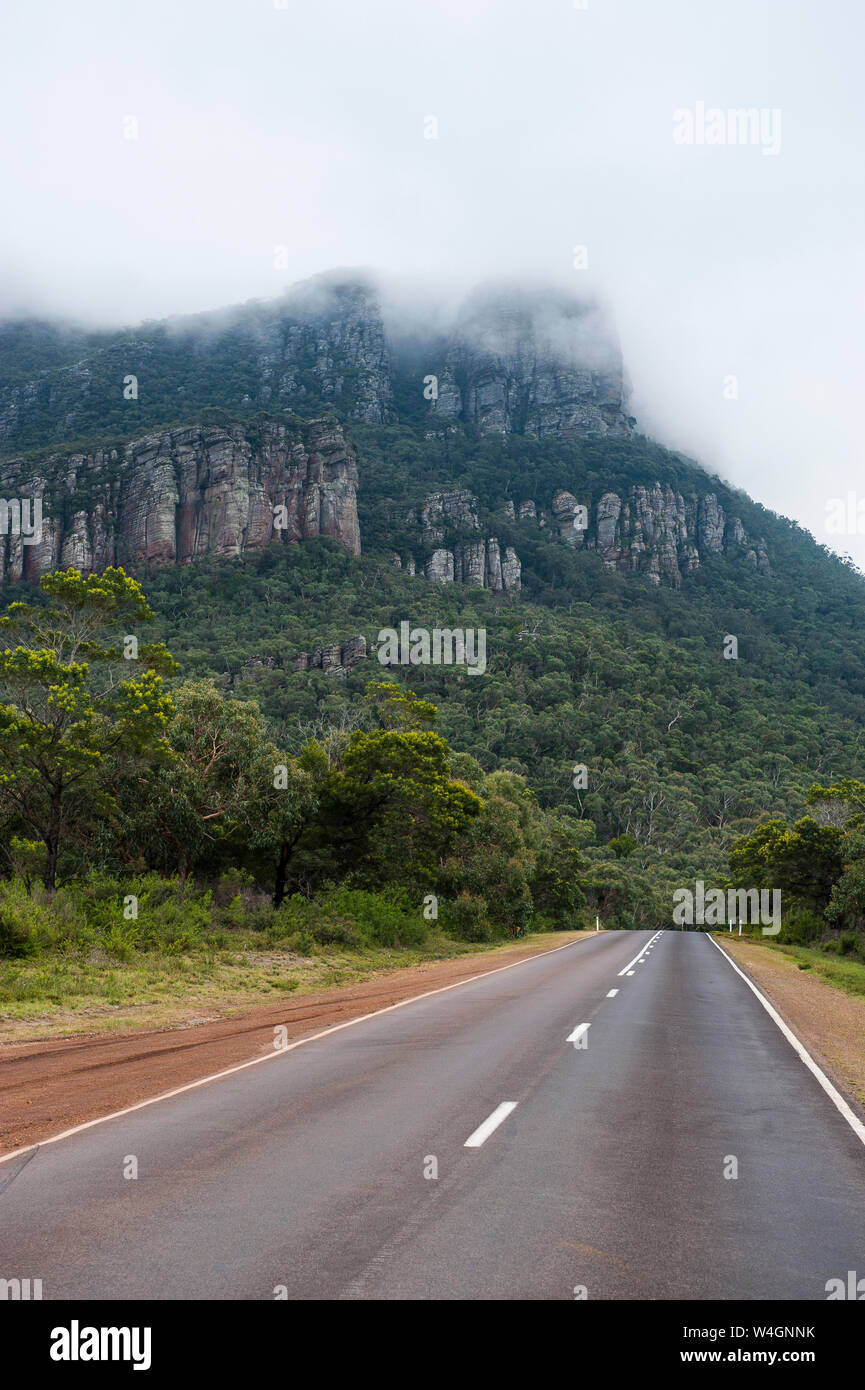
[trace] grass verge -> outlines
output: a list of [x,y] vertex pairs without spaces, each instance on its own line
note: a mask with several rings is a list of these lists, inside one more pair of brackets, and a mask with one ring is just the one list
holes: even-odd
[[[865,963],[855,958],[828,954],[818,948],[776,942],[768,938],[748,935],[741,938],[743,942],[777,953],[796,963],[799,970],[811,972],[817,977],[851,995],[865,996]],[[724,932],[714,933],[722,945],[740,939]]]
[[339,986],[356,984],[393,971],[471,955],[487,957],[518,947],[539,948],[561,945],[590,933],[582,931],[532,933],[520,938],[475,945],[431,932],[422,944],[409,947],[352,948],[336,945],[319,946],[308,956],[277,944],[262,948],[260,933],[234,932],[230,948],[197,947],[175,956],[159,951],[136,951],[129,960],[118,962],[99,950],[80,955],[45,953],[33,959],[0,960],[0,1043],[184,1026],[226,1017],[273,1002],[286,993],[301,995]]

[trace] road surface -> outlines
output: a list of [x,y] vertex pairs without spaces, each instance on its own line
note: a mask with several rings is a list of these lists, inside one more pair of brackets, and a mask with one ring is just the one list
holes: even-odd
[[698,933],[608,932],[361,1020],[228,1075],[82,1130],[0,1164],[0,1277],[42,1279],[44,1299],[575,1299],[826,1299],[826,1281],[865,1271],[865,1146],[748,986],[710,939]]

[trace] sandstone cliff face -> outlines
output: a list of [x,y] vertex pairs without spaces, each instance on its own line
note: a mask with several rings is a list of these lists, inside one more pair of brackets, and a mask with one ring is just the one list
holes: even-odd
[[597,307],[544,289],[528,295],[513,290],[476,293],[444,333],[407,335],[399,316],[384,310],[380,289],[366,276],[350,273],[318,276],[274,300],[139,328],[125,333],[79,335],[66,350],[73,360],[35,370],[31,380],[19,380],[12,355],[0,356],[10,375],[0,382],[0,446],[19,449],[109,434],[125,438],[216,404],[234,416],[263,410],[313,416],[332,406],[341,418],[379,426],[396,420],[397,387],[420,398],[426,374],[438,376],[438,397],[427,408],[432,433],[454,428],[457,418],[486,434],[570,437],[631,433],[620,350],[610,326]]
[[442,423],[461,417],[484,435],[520,434],[571,439],[581,436],[630,435],[634,423],[627,411],[627,391],[619,346],[610,325],[597,307],[547,290],[528,295],[509,291],[482,291],[471,298],[458,321],[452,344],[441,367],[437,399],[431,404],[431,415]]
[[299,287],[273,306],[273,315],[265,317],[261,332],[266,345],[258,357],[259,379],[257,402],[266,408],[306,413],[320,401],[346,406],[346,416],[371,424],[384,424],[394,418],[392,385],[393,365],[376,289],[365,281],[332,279],[322,282],[310,282]]
[[[471,533],[480,532],[476,498],[467,489],[430,494],[418,512],[410,511],[405,518],[406,523],[419,531],[419,548],[426,555],[421,560],[424,575],[429,581],[442,583],[457,582],[490,589],[495,592],[518,591],[521,585],[521,564],[515,549],[506,546],[503,556],[497,537],[484,538],[467,534],[448,549],[443,544],[447,529]],[[414,555],[403,556],[394,552],[391,559],[396,567],[415,575],[417,562]]]
[[643,572],[655,584],[665,583],[679,589],[683,575],[698,569],[703,555],[721,553],[743,560],[767,577],[772,573],[764,539],[751,543],[738,516],[727,516],[714,494],[684,496],[657,483],[650,489],[639,485],[631,487],[625,497],[612,492],[603,494],[593,509],[588,509],[588,527],[574,525],[580,521],[576,496],[563,490],[552,498],[552,527],[568,545],[597,549],[608,569]]
[[[624,496],[611,491],[602,494],[594,506],[580,509],[576,495],[564,489],[554,495],[548,511],[531,499],[503,502],[497,512],[510,525],[545,528],[571,547],[598,550],[607,569],[644,573],[653,584],[680,588],[684,576],[697,570],[705,556],[720,553],[749,565],[767,578],[772,573],[765,540],[749,540],[739,516],[727,515],[714,493],[683,495],[657,483],[652,487],[633,485]],[[414,575],[417,565],[428,580],[441,583],[459,582],[502,592],[521,588],[521,561],[513,546],[501,547],[497,537],[481,538],[477,500],[469,490],[460,489],[429,495],[419,511],[406,514],[405,523],[419,532],[418,554],[392,554],[393,565]],[[448,547],[444,544],[447,530],[464,533]]]
[[[469,297],[449,331],[397,330],[372,282],[349,272],[315,279],[270,302],[118,334],[73,335],[45,370],[33,382],[19,380],[15,344],[0,324],[0,364],[10,385],[0,385],[0,439],[39,443],[75,437],[137,439],[113,448],[55,454],[32,478],[24,461],[0,463],[0,497],[43,498],[43,532],[38,544],[0,534],[0,578],[35,577],[57,565],[95,571],[115,563],[130,568],[187,563],[203,555],[238,556],[278,539],[289,544],[316,535],[331,536],[358,555],[357,466],[338,425],[325,418],[297,419],[326,402],[342,418],[379,426],[396,420],[395,399],[415,401],[406,415],[414,432],[423,382],[434,375],[438,390],[425,405],[421,433],[446,436],[466,424],[485,436],[628,436],[634,428],[619,347],[610,324],[596,306],[553,291],[484,290]],[[504,592],[521,589],[521,564],[512,527],[547,527],[565,543],[597,550],[609,570],[643,572],[653,583],[677,586],[706,556],[721,553],[770,575],[765,541],[747,537],[740,518],[726,514],[714,493],[682,495],[657,484],[602,494],[590,508],[587,526],[574,527],[578,499],[570,492],[501,503],[492,520],[479,521],[477,500],[466,488],[437,492],[402,519],[396,504],[393,564],[436,583],[457,582]],[[253,418],[261,408],[289,416],[289,423],[147,428],[217,401]],[[136,382],[135,397],[125,402],[122,386],[130,372]],[[31,345],[22,360],[42,360]]]
[[300,671],[318,668],[328,675],[346,676],[352,668],[367,657],[368,653],[366,637],[362,635],[355,635],[341,644],[337,643],[327,644],[317,647],[310,653],[301,653],[296,656],[292,664],[294,670]]
[[[477,501],[471,492],[465,489],[458,489],[453,491],[431,494],[422,506],[420,514],[420,523],[425,544],[441,544],[446,526],[476,530],[479,526],[477,514]],[[412,521],[416,520],[413,513],[409,515]]]
[[356,555],[361,552],[356,500],[357,464],[339,429],[326,420],[312,420],[295,433],[280,425],[213,427],[194,426],[150,435],[126,445],[122,450],[55,456],[40,468],[40,476],[25,478],[13,460],[0,467],[0,494],[43,498],[42,541],[28,545],[20,537],[0,536],[0,574],[7,579],[34,578],[57,566],[99,571],[112,563],[135,568],[188,563],[204,555],[239,556],[277,539],[290,544],[318,534],[335,538]]

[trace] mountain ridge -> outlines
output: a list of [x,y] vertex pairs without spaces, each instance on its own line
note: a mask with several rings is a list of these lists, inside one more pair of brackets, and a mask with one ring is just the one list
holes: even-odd
[[[45,567],[119,564],[137,573],[185,679],[209,677],[235,699],[255,699],[278,737],[297,749],[311,730],[358,727],[367,683],[384,675],[375,654],[378,632],[401,625],[486,630],[487,670],[471,681],[456,667],[399,666],[385,676],[433,703],[458,767],[519,776],[541,805],[584,822],[598,906],[618,901],[622,921],[661,911],[663,894],[692,876],[723,875],[729,839],[771,813],[803,815],[808,786],[828,774],[865,776],[861,733],[865,717],[865,586],[859,573],[790,520],[777,516],[688,457],[642,435],[628,412],[624,364],[613,363],[614,383],[621,373],[621,429],[598,426],[597,373],[611,370],[603,343],[577,380],[586,417],[574,413],[573,378],[547,400],[537,384],[552,381],[543,337],[473,345],[473,358],[431,318],[428,335],[397,343],[401,368],[381,383],[378,327],[355,321],[364,297],[351,291],[339,316],[316,327],[314,294],[295,323],[282,323],[266,379],[278,386],[289,367],[315,413],[235,404],[262,369],[253,345],[217,315],[196,343],[151,329],[138,399],[122,400],[120,368],[133,369],[113,338],[108,349],[112,407],[104,410],[106,378],[90,375],[89,407],[66,421],[62,395],[30,420],[31,442],[7,440],[0,481],[7,500],[25,485],[45,501],[46,534],[40,547],[2,536],[4,571],[25,593]],[[447,396],[448,351],[460,367],[458,412],[424,391],[438,366]],[[55,350],[36,325],[33,351],[4,379],[8,393]],[[27,334],[0,329],[0,365]],[[587,790],[573,786],[574,765],[588,769]],[[725,659],[729,636],[737,637],[737,659]]]
[[[51,441],[62,445],[91,428],[129,433],[174,420],[180,412],[214,405],[241,415],[263,409],[314,416],[331,405],[347,419],[380,426],[403,418],[395,396],[416,389],[416,409],[434,429],[459,417],[483,434],[552,434],[567,438],[583,433],[631,433],[634,423],[627,413],[627,385],[615,330],[596,303],[551,290],[532,299],[494,287],[473,292],[446,331],[438,324],[408,350],[397,311],[387,309],[382,292],[369,280],[334,274],[299,283],[278,298],[104,333],[50,328],[43,320],[0,325],[0,448],[6,453]],[[62,361],[64,340],[86,350],[82,355]],[[425,358],[420,381],[413,361]]]
[[[89,354],[65,363],[45,321],[32,321],[35,358],[19,351],[28,334],[21,323],[0,326],[0,487],[45,500],[45,536],[37,546],[4,537],[0,576],[35,578],[56,563],[88,569],[113,564],[183,563],[206,553],[237,555],[275,539],[293,541],[319,534],[334,537],[358,554],[365,525],[357,518],[357,451],[344,432],[369,433],[386,449],[395,429],[411,476],[418,448],[431,459],[451,457],[476,446],[500,447],[503,464],[516,444],[573,446],[555,488],[548,476],[518,497],[519,520],[535,519],[569,545],[597,550],[607,568],[644,573],[651,583],[679,587],[709,552],[745,559],[764,577],[772,574],[765,536],[751,532],[708,486],[681,490],[647,471],[622,486],[613,470],[593,497],[581,486],[580,446],[591,440],[639,444],[621,352],[612,322],[596,302],[549,287],[480,286],[453,311],[422,328],[407,309],[395,310],[371,276],[343,270],[300,283],[277,298],[109,333],[79,336]],[[399,526],[390,546],[394,562],[441,582],[457,581],[513,591],[520,585],[520,556],[512,538],[500,538],[498,522],[518,519],[506,494],[487,503],[483,542],[476,539],[477,519],[456,538],[429,545],[429,528]],[[287,429],[297,446],[309,430],[329,430],[344,456],[341,474],[300,479],[309,462],[273,473],[271,441]],[[377,462],[367,463],[361,438],[361,484],[375,505],[381,491]],[[419,508],[452,493],[443,477],[434,476]],[[48,364],[27,378],[40,358]]]

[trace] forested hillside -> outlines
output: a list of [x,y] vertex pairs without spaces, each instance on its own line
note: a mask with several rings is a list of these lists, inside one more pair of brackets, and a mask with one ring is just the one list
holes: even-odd
[[[393,349],[364,292],[339,290],[339,312],[307,304],[287,326],[269,306],[177,326],[147,325],[137,335],[86,335],[41,324],[6,325],[0,334],[5,433],[2,479],[8,497],[29,487],[45,502],[46,536],[38,547],[3,537],[8,649],[0,657],[3,692],[0,806],[5,861],[0,950],[23,955],[57,939],[188,945],[212,926],[203,895],[230,881],[232,909],[298,945],[337,930],[407,941],[437,918],[454,934],[478,940],[529,924],[667,924],[675,888],[692,883],[782,886],[788,897],[785,932],[861,938],[865,901],[859,897],[860,783],[865,783],[865,579],[796,526],[635,431],[614,367],[547,366],[517,343],[481,357],[462,335],[425,352]],[[380,662],[382,633],[401,628],[485,632],[485,665]],[[142,906],[141,928],[116,921],[116,905],[131,894]],[[261,404],[272,386],[277,338],[284,400]],[[185,926],[165,904],[173,892],[191,904]],[[142,383],[139,398],[124,402],[120,383],[132,372]],[[441,395],[429,399],[426,366],[439,370]]]

